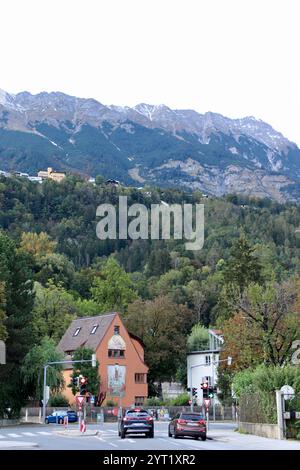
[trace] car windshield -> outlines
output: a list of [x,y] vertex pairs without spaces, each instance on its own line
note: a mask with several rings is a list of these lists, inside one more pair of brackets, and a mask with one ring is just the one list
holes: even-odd
[[150,415],[149,414],[147,411],[143,410],[131,410],[126,412],[126,416],[134,418],[142,418]]
[[67,413],[64,411],[56,411],[51,414],[54,416],[59,416],[64,415]]
[[202,420],[204,419],[202,415],[200,414],[182,414],[181,416],[181,420],[182,419],[189,421],[197,421]]

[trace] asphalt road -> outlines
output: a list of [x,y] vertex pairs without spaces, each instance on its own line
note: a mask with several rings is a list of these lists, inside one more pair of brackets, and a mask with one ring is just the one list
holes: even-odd
[[[205,442],[195,440],[191,438],[169,438],[167,433],[168,423],[155,423],[155,437],[151,439],[140,435],[129,435],[123,440],[118,436],[117,423],[101,423],[103,424],[87,426],[89,431],[99,431],[98,435],[88,436],[67,436],[56,433],[63,430],[63,425],[21,425],[13,427],[0,428],[0,450],[6,448],[16,450],[16,448],[29,448],[27,442],[38,444],[32,449],[43,450],[120,450],[170,450],[174,451],[197,450],[230,450],[283,449],[300,450],[300,441],[281,441],[242,434],[234,432],[236,425],[232,423],[210,423],[208,438]],[[75,425],[69,425],[71,431],[79,428]],[[13,444],[4,447],[8,441]]]

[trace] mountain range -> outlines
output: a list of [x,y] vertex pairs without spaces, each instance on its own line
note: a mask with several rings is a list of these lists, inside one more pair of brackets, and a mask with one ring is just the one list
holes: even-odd
[[141,186],[146,184],[165,187],[180,187],[184,189],[197,190],[210,194],[220,195],[237,192],[257,197],[267,197],[280,201],[300,201],[300,149],[268,124],[253,117],[230,119],[219,114],[210,112],[201,114],[193,110],[183,110],[171,109],[164,105],[152,105],[141,103],[134,107],[106,106],[93,99],[78,98],[59,92],[32,94],[26,91],[13,95],[0,90],[0,170],[34,173],[49,166],[58,170],[90,176],[100,174],[107,178],[117,179],[126,184]]

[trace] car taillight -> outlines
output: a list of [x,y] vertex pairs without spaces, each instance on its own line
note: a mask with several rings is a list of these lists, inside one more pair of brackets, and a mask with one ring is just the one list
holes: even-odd
[[178,424],[186,424],[187,423],[186,420],[180,419],[178,419]]
[[147,416],[146,419],[147,421],[151,421],[154,419],[150,416]]
[[205,420],[200,420],[199,423],[201,425],[206,425],[206,424]]

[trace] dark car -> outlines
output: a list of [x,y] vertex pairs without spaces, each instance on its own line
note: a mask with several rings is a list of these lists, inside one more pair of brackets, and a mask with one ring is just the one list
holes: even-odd
[[181,412],[174,417],[169,424],[168,433],[169,437],[177,438],[181,436],[188,436],[193,437],[196,439],[201,438],[204,442],[206,439],[206,421],[200,413],[186,412]]
[[129,409],[119,415],[118,428],[119,435],[123,440],[126,434],[132,434],[130,433],[140,434],[144,434],[150,438],[154,438],[154,425],[153,418],[147,410],[142,409],[139,408]]
[[71,410],[70,411],[66,411],[62,410],[64,411],[55,411],[50,415],[46,416],[45,422],[46,424],[53,423],[63,424],[66,417],[67,417],[69,423],[73,422],[77,422],[78,418],[77,414],[76,412]]

